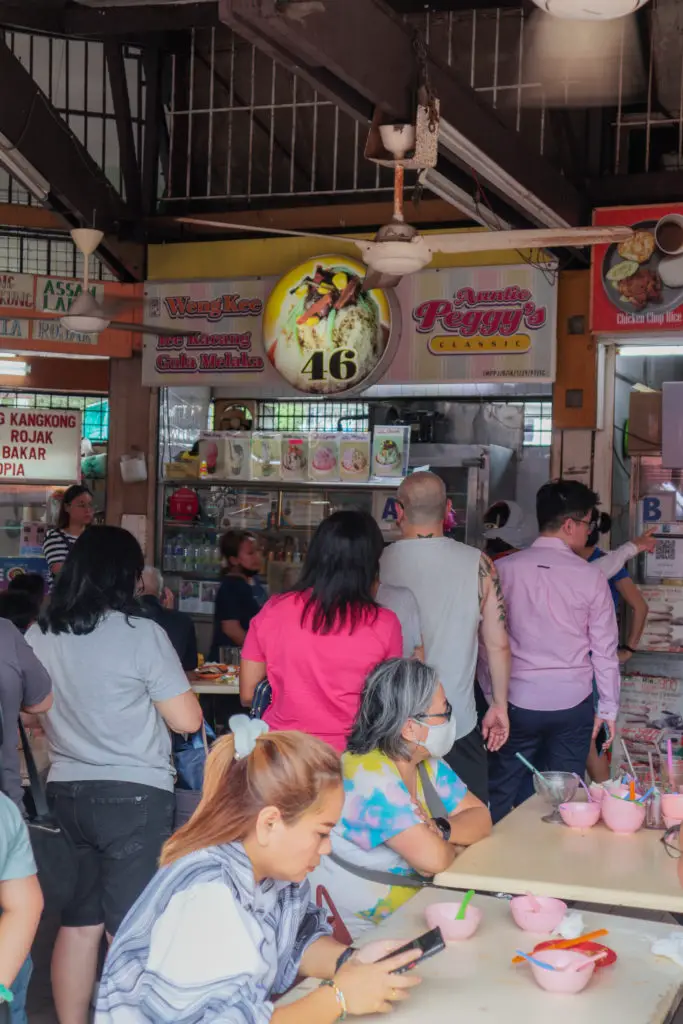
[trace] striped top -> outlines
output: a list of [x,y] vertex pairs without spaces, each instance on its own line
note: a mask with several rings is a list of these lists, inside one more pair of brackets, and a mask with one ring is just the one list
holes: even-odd
[[47,531],[43,545],[43,555],[48,564],[50,571],[50,577],[49,582],[51,588],[54,583],[55,579],[53,572],[53,566],[59,565],[63,564],[77,539],[76,537],[57,528],[54,528]]
[[124,920],[108,953],[98,993],[94,1024],[194,1024],[218,1020],[223,1024],[268,1024],[273,1013],[272,996],[286,992],[295,981],[302,956],[310,944],[330,932],[324,913],[312,904],[309,882],[298,884],[267,879],[256,885],[250,863],[241,842],[197,851],[160,870]]

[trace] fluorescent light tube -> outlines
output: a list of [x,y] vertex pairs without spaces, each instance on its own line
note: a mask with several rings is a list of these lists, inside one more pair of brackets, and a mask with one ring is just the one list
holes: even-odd
[[439,144],[452,156],[468,167],[472,169],[509,199],[511,203],[527,213],[532,221],[538,226],[552,228],[570,228],[570,224],[549,207],[542,202],[485,153],[472,143],[446,120],[441,119],[439,126]]
[[4,134],[0,133],[0,162],[14,178],[38,200],[42,203],[46,200],[50,190],[50,184],[19,151]]
[[30,365],[25,362],[18,362],[0,359],[0,376],[26,376],[30,371]]
[[620,347],[618,352],[619,356],[637,357],[664,356],[670,356],[683,355],[683,345],[662,345],[642,346],[635,345]]
[[500,218],[484,204],[478,204],[472,196],[438,171],[431,169],[424,169],[419,176],[419,182],[440,198],[453,205],[460,211],[468,214],[472,220],[492,230],[509,230],[511,225]]

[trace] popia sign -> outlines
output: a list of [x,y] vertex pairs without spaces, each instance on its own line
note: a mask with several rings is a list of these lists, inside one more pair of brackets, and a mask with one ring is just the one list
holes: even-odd
[[81,412],[68,410],[36,410],[0,408],[0,483],[26,483],[69,484],[79,480],[80,470]]

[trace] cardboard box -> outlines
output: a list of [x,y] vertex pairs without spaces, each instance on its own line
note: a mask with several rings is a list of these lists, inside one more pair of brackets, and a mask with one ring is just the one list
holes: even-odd
[[662,393],[658,391],[648,392],[632,391],[630,395],[627,449],[629,456],[643,454],[656,454],[662,451]]

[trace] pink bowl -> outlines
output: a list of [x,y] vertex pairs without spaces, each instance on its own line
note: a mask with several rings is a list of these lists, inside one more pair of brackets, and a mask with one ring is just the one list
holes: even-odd
[[667,793],[662,795],[661,800],[662,812],[667,822],[667,828],[673,825],[683,821],[683,794],[679,793]]
[[626,785],[616,780],[611,780],[603,784],[603,792],[609,793],[613,796],[622,797],[629,793],[629,787]]
[[589,828],[596,824],[600,817],[601,813],[601,802],[570,802],[559,805],[559,812],[565,824],[574,828]]
[[604,796],[605,791],[602,784],[595,783],[591,783],[589,788],[591,797],[594,802],[601,803]]
[[590,962],[590,958],[579,952],[569,949],[540,950],[536,956],[538,960],[553,965],[561,970],[551,971],[530,964],[531,971],[534,979],[539,986],[548,992],[570,994],[575,994],[583,990],[588,984],[595,969],[595,964],[591,964],[580,971],[573,969],[574,965],[578,966],[582,963]]
[[532,902],[528,896],[517,896],[510,901],[510,909],[515,922],[522,930],[539,933],[551,933],[558,927],[566,912],[567,906],[563,901],[553,898],[540,896],[535,898],[541,909],[535,912],[532,908]]
[[644,804],[628,801],[606,794],[601,806],[603,819],[605,823],[613,832],[621,834],[633,834],[641,828],[645,820],[646,808]]
[[464,919],[460,921],[454,920],[460,907],[460,902],[443,902],[429,905],[425,911],[425,916],[430,929],[439,927],[446,942],[465,940],[475,934],[483,918],[483,914],[481,910],[475,907],[470,903],[466,910]]

